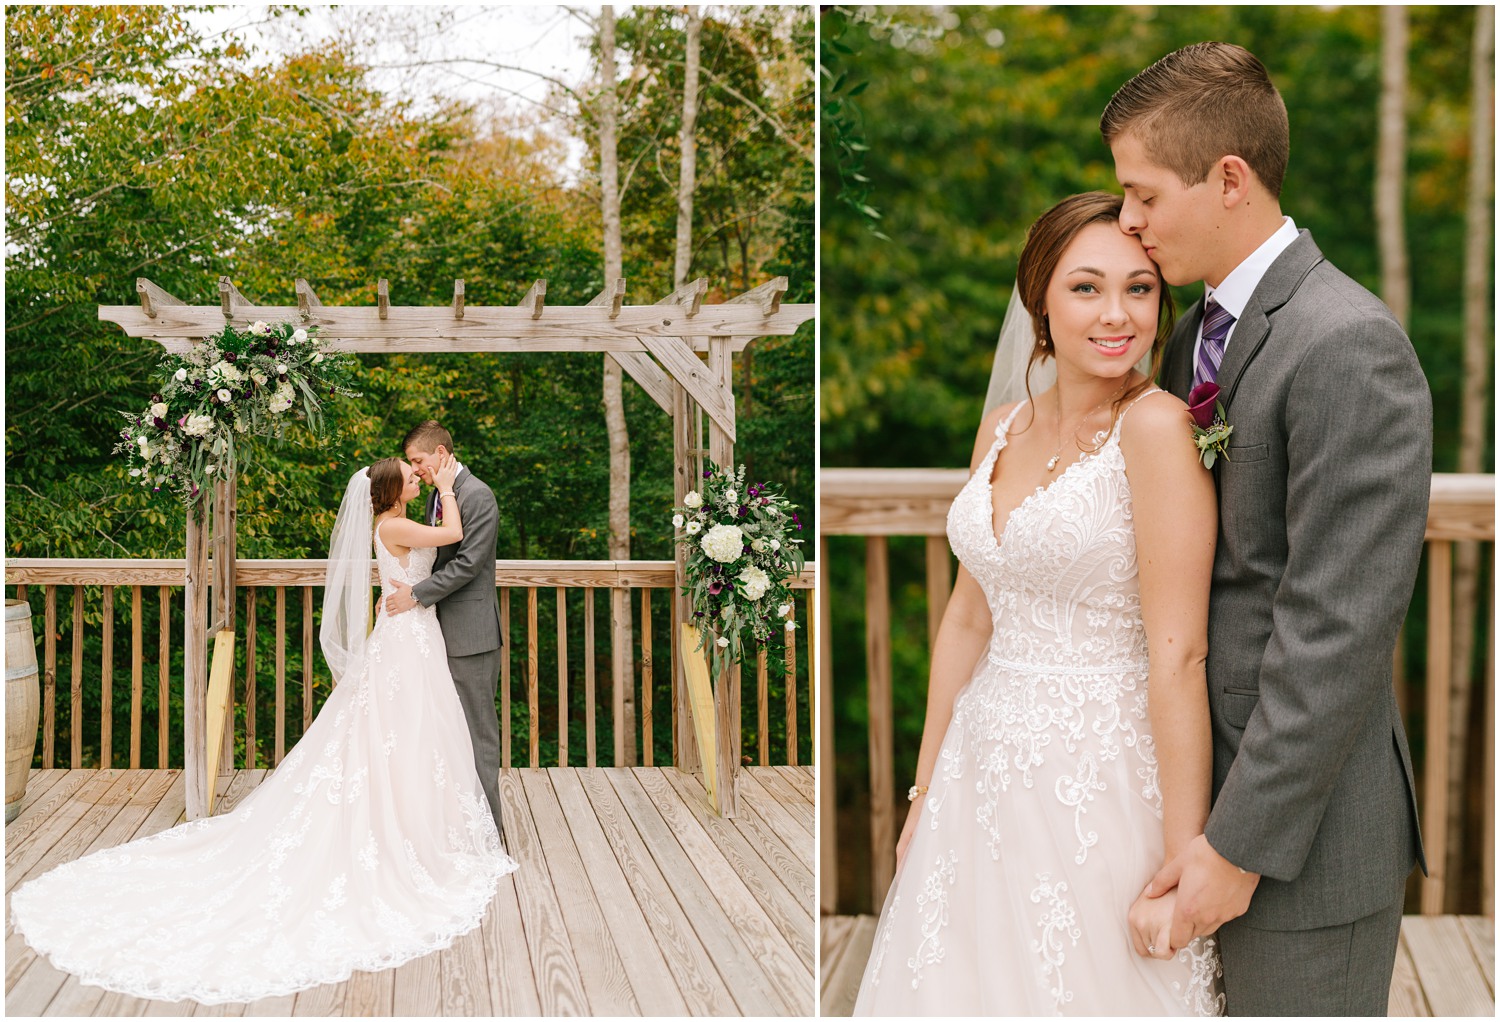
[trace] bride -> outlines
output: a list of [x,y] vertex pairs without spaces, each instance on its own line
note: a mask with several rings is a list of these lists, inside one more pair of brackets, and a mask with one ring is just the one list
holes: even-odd
[[[950,508],[947,535],[962,564],[934,646],[923,736],[897,863],[856,1005],[856,1015],[1220,1014],[1217,953],[1205,937],[1177,950],[1168,943],[1174,894],[1148,900],[1141,892],[1160,866],[1203,830],[1209,807],[1211,749],[1205,675],[1207,600],[1217,528],[1213,480],[1200,464],[1183,402],[1151,385],[1172,318],[1171,298],[1141,243],[1119,230],[1120,197],[1091,193],[1070,197],[1040,217],[1028,233],[1005,335],[1021,324],[1021,400],[997,408],[981,423],[969,480]],[[1054,366],[1056,383],[1049,387],[1028,370]]]
[[407,519],[404,510],[420,489],[412,468],[395,457],[377,462],[350,478],[333,532],[320,640],[337,685],[304,735],[273,773],[229,814],[190,823],[64,864],[13,892],[11,908],[14,927],[34,949],[85,983],[143,998],[211,1004],[254,1000],[348,979],[353,970],[379,971],[442,948],[480,924],[500,877],[518,868],[504,850],[474,767],[468,729],[447,667],[444,642],[434,609],[380,618],[370,632],[369,561],[373,544],[382,587],[419,582],[431,572],[436,546],[461,539],[462,527],[452,488],[458,465],[450,457],[435,475],[443,503],[443,526],[429,527]]

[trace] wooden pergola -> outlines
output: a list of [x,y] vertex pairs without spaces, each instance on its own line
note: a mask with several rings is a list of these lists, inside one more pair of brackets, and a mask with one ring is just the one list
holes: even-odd
[[[375,306],[325,306],[305,279],[295,280],[296,306],[259,305],[245,298],[226,276],[219,278],[219,305],[187,305],[144,277],[136,280],[140,306],[99,306],[99,318],[180,355],[229,325],[242,330],[255,321],[296,323],[318,329],[327,349],[357,353],[598,352],[614,359],[673,420],[674,504],[699,484],[704,454],[723,467],[732,464],[736,425],[731,356],[759,337],[791,334],[817,313],[815,304],[783,304],[788,281],[782,276],[720,303],[706,303],[707,281],[699,278],[651,305],[627,305],[625,279],[617,279],[584,306],[547,306],[545,280],[535,280],[516,307],[466,306],[464,280],[456,280],[450,306],[391,306],[388,280],[377,281]],[[194,819],[211,814],[218,754],[230,740],[224,710],[232,664],[235,621],[236,501],[234,478],[217,481],[211,500],[206,493],[187,513],[184,741],[187,817]],[[677,768],[701,774],[721,814],[734,817],[740,753],[740,712],[733,675],[709,679],[707,663],[694,649],[687,602],[678,598],[673,633],[681,651],[673,683],[678,695],[673,722]],[[614,700],[620,701],[632,675],[629,642],[615,642],[613,664]],[[613,591],[612,628],[622,629],[626,592]],[[675,586],[684,585],[686,553],[676,548]],[[218,636],[210,684],[208,635]],[[697,688],[698,713],[694,714],[692,686]],[[700,755],[696,741],[713,750]]]

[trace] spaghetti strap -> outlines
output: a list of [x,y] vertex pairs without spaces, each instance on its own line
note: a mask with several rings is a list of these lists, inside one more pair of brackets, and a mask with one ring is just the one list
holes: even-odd
[[1032,403],[1030,399],[1017,404],[1005,418],[998,423],[994,434],[996,438],[1001,438],[1005,436],[1014,420],[1021,409]]

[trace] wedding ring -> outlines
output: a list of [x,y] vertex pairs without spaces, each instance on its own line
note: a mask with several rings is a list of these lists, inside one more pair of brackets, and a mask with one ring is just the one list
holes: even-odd
[[1156,945],[1152,944],[1148,946],[1148,953],[1153,955],[1157,953]]

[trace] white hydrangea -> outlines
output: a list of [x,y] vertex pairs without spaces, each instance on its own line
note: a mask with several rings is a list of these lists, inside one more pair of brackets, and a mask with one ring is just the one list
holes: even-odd
[[213,417],[208,415],[189,415],[183,429],[184,433],[191,436],[204,436],[211,430],[214,422]]
[[770,584],[770,579],[763,570],[757,567],[751,566],[744,569],[738,577],[741,584],[739,591],[747,598],[751,600],[758,600],[765,594]]
[[723,563],[733,562],[743,553],[743,536],[741,530],[736,526],[731,525],[715,524],[703,537],[700,544],[705,553],[714,560]]

